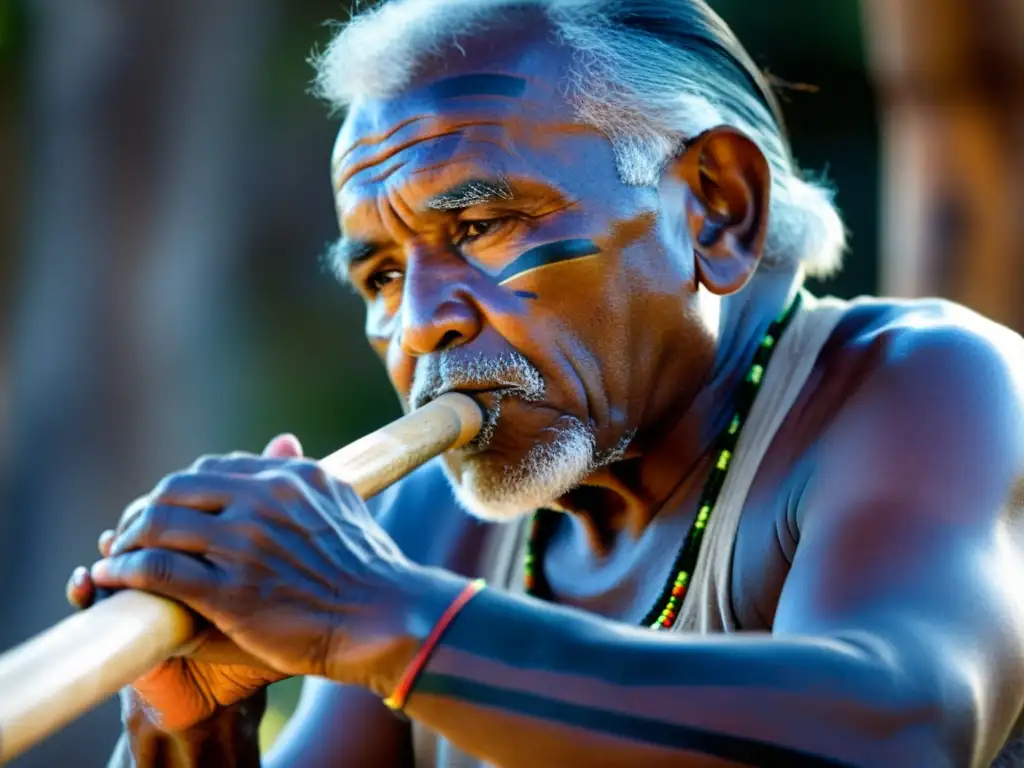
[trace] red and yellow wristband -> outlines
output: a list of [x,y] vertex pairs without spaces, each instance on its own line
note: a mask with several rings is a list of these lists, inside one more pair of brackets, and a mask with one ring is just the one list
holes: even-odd
[[486,587],[485,579],[478,579],[469,583],[444,612],[435,625],[419,651],[406,668],[391,695],[383,701],[392,711],[401,712],[404,708],[415,684],[441,640],[444,634],[459,613],[472,598]]

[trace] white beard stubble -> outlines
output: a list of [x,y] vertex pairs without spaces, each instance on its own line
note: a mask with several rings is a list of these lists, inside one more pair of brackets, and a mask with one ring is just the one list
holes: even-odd
[[442,356],[431,364],[418,366],[409,399],[411,407],[419,407],[442,392],[477,385],[506,385],[512,388],[497,398],[495,407],[487,412],[481,433],[468,450],[457,451],[443,460],[445,473],[458,501],[469,514],[489,522],[508,522],[546,506],[579,485],[598,468],[617,456],[610,455],[598,461],[595,436],[589,427],[575,417],[563,417],[553,437],[544,442],[537,442],[514,464],[506,464],[492,452],[481,452],[492,440],[501,412],[501,399],[517,396],[529,402],[541,401],[545,395],[543,377],[526,358],[516,353],[508,353],[498,358],[476,358],[457,360],[452,356]]

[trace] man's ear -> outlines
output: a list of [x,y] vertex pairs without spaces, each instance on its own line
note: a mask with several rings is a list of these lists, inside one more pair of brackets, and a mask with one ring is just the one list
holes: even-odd
[[694,253],[697,279],[713,294],[726,295],[739,291],[754,274],[761,257],[766,237],[771,184],[771,171],[764,154],[751,139],[732,127],[724,126],[711,129],[690,142],[683,153],[672,161],[666,169],[664,181],[684,184],[688,188],[686,218]]

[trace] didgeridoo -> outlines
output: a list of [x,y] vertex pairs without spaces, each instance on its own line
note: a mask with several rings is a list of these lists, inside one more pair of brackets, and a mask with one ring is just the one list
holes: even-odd
[[[0,763],[7,762],[95,706],[164,659],[170,657],[192,638],[196,629],[191,612],[175,602],[143,592],[125,590],[65,620],[0,657]],[[468,395],[449,393],[321,460],[320,465],[332,476],[351,485],[363,499],[370,498],[427,461],[445,451],[465,445],[477,435],[483,422],[480,408]]]

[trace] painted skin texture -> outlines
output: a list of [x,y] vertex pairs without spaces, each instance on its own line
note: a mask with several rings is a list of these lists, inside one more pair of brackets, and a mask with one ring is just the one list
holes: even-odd
[[[443,640],[408,706],[408,715],[470,752],[499,765],[752,765],[755,747],[780,765],[961,766],[986,764],[999,749],[1024,702],[1024,610],[1019,597],[1022,519],[1009,502],[1024,473],[1024,341],[963,309],[943,302],[856,301],[832,336],[756,477],[738,533],[732,599],[744,636],[672,637],[626,626],[648,610],[676,550],[654,544],[688,527],[708,464],[710,441],[731,416],[731,396],[764,331],[790,295],[793,274],[757,272],[770,196],[767,163],[753,144],[732,130],[709,131],[669,165],[658,190],[622,186],[606,139],[576,122],[555,88],[567,55],[534,32],[463,46],[466,54],[436,63],[407,93],[386,101],[355,104],[340,133],[332,166],[343,237],[338,266],[367,301],[366,334],[404,401],[418,366],[441,354],[467,360],[519,351],[543,374],[544,401],[505,400],[497,433],[486,451],[444,457],[455,478],[470,461],[483,473],[514,463],[570,416],[591,426],[600,452],[635,434],[624,456],[557,501],[566,514],[544,564],[557,605],[486,591],[468,604]],[[458,510],[436,461],[363,507],[348,490],[325,478],[288,443],[258,456],[212,457],[170,478],[128,514],[115,553],[70,587],[73,601],[87,602],[93,586],[145,588],[185,601],[223,633],[198,656],[139,685],[151,715],[130,720],[128,731],[139,765],[256,764],[250,735],[233,706],[287,674],[317,675],[268,765],[407,765],[409,728],[380,704],[440,613],[478,570],[489,527]],[[710,320],[696,286],[720,299],[721,324]],[[160,741],[184,745],[177,758],[157,756]],[[161,734],[149,718],[158,713],[174,733]]]

